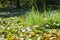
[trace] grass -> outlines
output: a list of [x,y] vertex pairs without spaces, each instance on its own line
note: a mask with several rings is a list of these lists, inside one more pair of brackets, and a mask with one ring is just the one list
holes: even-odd
[[29,11],[31,12],[27,12],[25,20],[27,21],[25,21],[27,25],[31,25],[29,26],[34,25],[40,25],[42,22],[42,18],[39,12],[37,11]]
[[[46,11],[42,13],[40,13],[39,11],[33,9],[28,12],[26,12],[26,14],[21,16],[19,16],[17,17],[16,15],[15,17],[2,18],[0,17],[0,38],[5,40],[22,40],[23,38],[24,40],[34,40],[35,38],[36,40],[49,40],[49,39],[53,39],[54,40],[54,39],[57,39],[56,37],[59,37],[60,34],[59,33],[60,33],[60,17],[59,17],[60,16],[60,12],[58,12],[56,11],[56,12],[47,12]],[[48,13],[50,13],[49,15]],[[53,39],[54,36],[54,39]],[[58,39],[59,39],[59,38]]]
[[38,11],[34,10],[30,10],[32,11],[26,13],[25,22],[26,25],[31,25],[29,26],[37,25],[41,26],[42,25],[48,24],[52,26],[53,23],[60,24],[60,16],[59,18],[60,12],[55,11],[57,12],[53,12],[49,14],[47,13],[49,12],[43,12],[42,14]]

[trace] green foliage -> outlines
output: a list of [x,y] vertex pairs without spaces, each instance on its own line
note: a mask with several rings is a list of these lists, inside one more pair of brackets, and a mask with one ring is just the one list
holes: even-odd
[[[46,7],[46,5],[54,5],[59,6],[60,4],[60,0],[55,1],[57,0],[0,0],[0,8],[13,8],[11,7],[16,8],[18,6],[20,6],[20,8],[27,8],[25,7],[31,8],[33,6],[37,9],[38,6],[41,7],[42,5],[45,9]],[[36,4],[40,4],[38,5]],[[17,3],[17,1],[18,1],[18,2]]]
[[[16,16],[15,17],[9,17],[9,18],[0,18],[0,37],[1,37],[1,39],[4,39],[5,40],[6,39],[6,40],[22,40],[23,38],[24,40],[34,40],[35,38],[36,40],[40,40],[41,39],[41,40],[47,39],[46,37],[53,37],[53,36],[56,37],[60,35],[59,33],[60,33],[60,30],[57,31],[57,29],[59,29],[60,28],[60,17],[59,16],[60,16],[60,12],[55,12],[55,13],[54,12],[51,12],[51,14],[48,14],[48,12],[45,11],[45,12],[43,12],[43,14],[40,13],[40,12],[34,9],[33,7],[32,10],[30,10],[29,12],[26,12],[26,14],[18,17]],[[46,28],[47,28],[47,29]],[[3,36],[2,35],[3,35]],[[2,36],[2,37],[1,36]]]
[[[35,10],[33,12],[33,10],[29,12],[27,12],[25,20],[26,23],[24,24],[32,26],[33,25],[41,25],[39,26],[44,25],[41,27],[51,28],[60,28],[59,25],[60,27],[60,19],[59,14],[60,16],[60,12],[54,11],[56,12],[51,12],[53,13],[49,14],[45,11],[46,12],[42,12],[45,14],[40,14],[40,12]],[[54,25],[54,23],[55,23],[55,24]],[[57,27],[57,25],[58,25],[58,26]],[[47,26],[48,27],[46,27],[46,26]]]
[[25,17],[26,21],[25,19],[26,24],[31,26],[32,25],[40,25],[42,22],[42,18],[39,12],[40,11],[32,10],[31,11],[26,13],[26,19]]

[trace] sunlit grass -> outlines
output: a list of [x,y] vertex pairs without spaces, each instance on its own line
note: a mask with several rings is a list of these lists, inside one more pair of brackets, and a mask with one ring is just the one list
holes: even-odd
[[31,26],[32,25],[40,25],[42,22],[42,18],[39,12],[37,11],[29,11],[31,12],[27,12],[26,17],[26,21],[25,19],[26,24]]
[[[3,18],[0,17],[0,31],[1,39],[3,39],[3,38],[7,40],[23,40],[21,39],[29,40],[27,39],[35,40],[33,39],[39,40],[37,39],[41,40],[39,39],[44,40],[44,38],[47,39],[48,38],[51,37],[52,39],[52,36],[56,37],[60,35],[59,33],[60,33],[59,29],[60,27],[60,12],[54,12],[56,13],[53,12],[49,14],[47,13],[49,12],[44,11],[46,12],[40,13],[39,11],[32,9],[34,10],[30,10],[29,12],[26,12],[26,14],[21,16],[16,17],[18,16],[13,17]],[[44,37],[48,37],[46,38]],[[50,28],[50,29],[49,30],[49,28]],[[2,35],[3,35],[3,36],[2,37]],[[40,39],[40,37],[41,37],[41,38]]]

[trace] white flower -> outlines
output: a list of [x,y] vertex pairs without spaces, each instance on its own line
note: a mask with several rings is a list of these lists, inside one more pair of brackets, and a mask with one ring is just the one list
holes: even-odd
[[20,33],[20,31],[17,32]]
[[28,36],[31,37],[31,34]]
[[21,38],[23,35],[21,32],[20,34]]
[[35,27],[39,27],[37,24]]
[[27,29],[23,29],[22,32],[25,32],[26,30]]
[[56,37],[51,37],[50,40],[52,40],[56,39]]
[[16,37],[17,40],[19,37]]
[[37,33],[36,36],[39,36]]
[[11,29],[9,28],[8,26],[7,30]]
[[38,37],[37,40],[40,40],[40,37]]
[[52,35],[50,34],[47,36],[50,37]]
[[4,40],[4,38],[1,39]]
[[52,38],[50,38],[50,40],[54,39]]
[[19,28],[22,28],[24,26],[19,26]]
[[12,36],[13,39],[15,36]]
[[20,40],[24,40],[24,38],[20,38]]
[[53,24],[55,25],[57,23],[54,22]]
[[35,33],[31,31],[30,34],[31,34]]
[[56,24],[58,27],[60,24]]
[[25,28],[29,31],[28,32],[32,31],[30,27]]
[[49,25],[46,25],[46,27],[49,27]]

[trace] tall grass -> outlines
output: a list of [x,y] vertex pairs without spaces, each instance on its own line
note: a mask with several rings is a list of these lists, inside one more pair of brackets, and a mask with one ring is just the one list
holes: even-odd
[[33,9],[31,10],[29,10],[31,11],[26,13],[25,21],[26,25],[31,25],[29,26],[34,25],[42,25],[46,24],[46,23],[50,25],[52,22],[58,22],[60,25],[60,12],[55,11],[57,12],[56,13],[52,12],[53,13],[48,14],[48,12],[44,11],[45,12],[41,13],[37,10]]
[[27,25],[40,25],[42,22],[42,16],[41,16],[39,11],[33,9],[29,12],[27,12],[26,16],[26,20],[25,21]]

